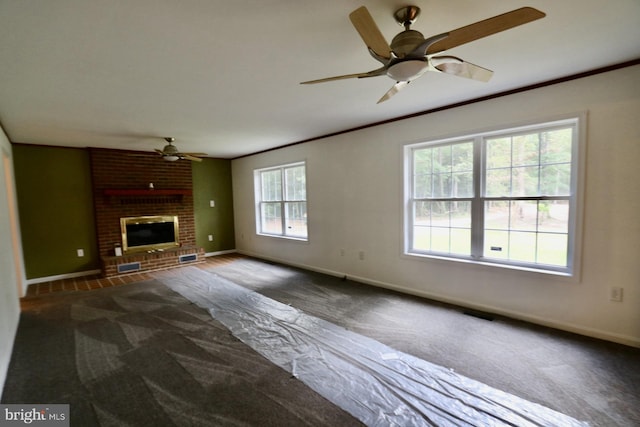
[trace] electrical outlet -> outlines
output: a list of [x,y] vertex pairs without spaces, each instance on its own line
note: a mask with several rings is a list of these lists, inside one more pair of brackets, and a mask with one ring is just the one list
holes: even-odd
[[77,249],[77,256],[80,257],[84,257],[84,250],[82,249]]
[[359,260],[364,260],[365,256],[365,252],[363,251],[359,251],[358,257],[359,255]]
[[345,254],[345,250],[344,249],[340,249],[340,255],[342,258]]
[[213,241],[213,236],[211,233],[209,236],[208,234],[208,239],[209,241]]
[[622,302],[623,298],[623,288],[621,287],[611,287],[610,290],[610,301],[618,302]]
[[210,207],[213,207],[211,208],[215,207],[215,202],[214,200],[210,200],[209,205],[210,203]]

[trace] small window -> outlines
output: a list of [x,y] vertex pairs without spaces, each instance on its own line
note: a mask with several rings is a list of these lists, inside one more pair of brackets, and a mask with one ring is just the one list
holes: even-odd
[[573,270],[576,238],[578,171],[578,118],[452,139],[410,145],[405,147],[406,170],[405,251],[409,255],[445,257],[571,274]]
[[257,233],[261,234],[303,240],[307,240],[307,214],[306,191],[306,168],[304,162],[275,167],[255,170]]

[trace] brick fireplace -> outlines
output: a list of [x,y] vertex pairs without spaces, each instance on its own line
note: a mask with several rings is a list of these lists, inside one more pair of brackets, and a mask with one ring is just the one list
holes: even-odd
[[[171,267],[187,262],[196,262],[204,259],[204,249],[196,247],[192,186],[191,162],[184,160],[168,162],[155,154],[151,153],[94,148],[90,148],[91,167],[98,246],[102,264],[103,276],[110,276],[138,271],[148,271]],[[116,256],[115,247],[122,244],[120,218],[143,216],[164,216],[167,215],[178,215],[180,231],[180,246],[175,249],[127,254]]]

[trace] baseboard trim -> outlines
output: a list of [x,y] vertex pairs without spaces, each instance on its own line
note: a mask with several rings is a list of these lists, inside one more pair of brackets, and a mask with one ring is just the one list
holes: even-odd
[[102,271],[99,269],[93,270],[58,275],[50,276],[28,279],[25,282],[27,286],[29,285],[47,282],[80,277],[95,275],[100,274]]
[[237,252],[238,251],[234,249],[232,250],[226,250],[213,252],[209,252],[205,253],[205,257],[209,257],[214,256],[228,254]]
[[489,305],[471,303],[439,294],[426,292],[371,279],[365,277],[349,275],[343,272],[321,268],[305,264],[291,262],[287,260],[271,257],[245,251],[237,251],[241,254],[294,267],[325,274],[336,277],[344,277],[357,282],[420,297],[461,307],[485,312],[550,328],[625,345],[633,347],[640,348],[640,339],[634,337],[582,326],[553,319],[539,317],[532,315],[524,314]]

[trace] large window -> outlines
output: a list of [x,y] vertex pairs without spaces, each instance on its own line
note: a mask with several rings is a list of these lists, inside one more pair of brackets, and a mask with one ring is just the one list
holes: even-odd
[[293,238],[306,240],[307,234],[306,174],[304,162],[279,166],[255,171],[256,195],[257,230],[259,234]]
[[445,257],[571,274],[574,266],[574,250],[576,238],[578,171],[578,119],[574,118],[538,125],[405,146],[406,172],[405,252],[412,255]]

